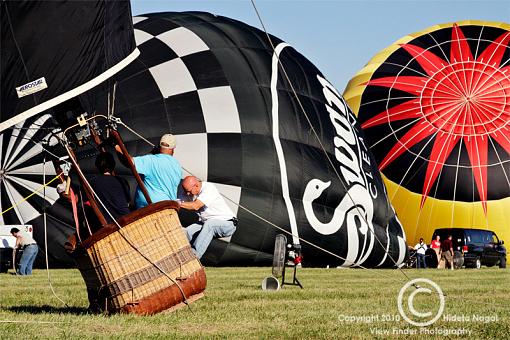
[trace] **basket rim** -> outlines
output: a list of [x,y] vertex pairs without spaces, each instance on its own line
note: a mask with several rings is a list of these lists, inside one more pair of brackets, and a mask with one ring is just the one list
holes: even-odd
[[[179,202],[168,200],[155,203],[149,205],[145,207],[141,208],[119,218],[117,221],[120,226],[123,227],[140,219],[144,217],[149,216],[157,212],[169,209],[179,211],[180,207]],[[92,247],[95,243],[120,229],[115,223],[110,223],[97,231],[84,240],[82,244],[85,249]]]

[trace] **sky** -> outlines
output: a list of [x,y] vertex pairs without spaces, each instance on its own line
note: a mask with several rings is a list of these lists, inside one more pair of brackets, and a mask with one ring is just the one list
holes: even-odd
[[[402,37],[438,24],[464,20],[484,20],[510,23],[510,0],[402,0],[396,1],[374,0],[255,0],[256,7],[268,32],[289,43],[317,66],[318,68],[338,90],[343,91],[349,80],[377,53]],[[250,0],[131,0],[133,16],[148,13],[172,11],[203,11],[236,19],[261,29],[263,29]]]

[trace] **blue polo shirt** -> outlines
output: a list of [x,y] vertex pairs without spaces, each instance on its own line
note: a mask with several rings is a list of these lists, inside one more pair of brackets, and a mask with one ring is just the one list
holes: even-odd
[[[154,155],[150,154],[145,156],[134,157],[134,162],[137,172],[141,175],[146,188],[153,203],[165,200],[176,200],[177,189],[182,177],[182,169],[180,164],[173,156],[165,154],[158,154]],[[135,195],[135,204],[137,208],[147,206],[147,202],[140,188],[138,186]]]

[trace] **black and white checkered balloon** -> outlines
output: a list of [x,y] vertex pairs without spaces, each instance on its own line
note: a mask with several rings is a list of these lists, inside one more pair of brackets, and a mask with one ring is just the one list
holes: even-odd
[[[363,142],[363,135],[352,113],[338,93],[313,64],[291,47],[272,35],[274,50],[263,32],[238,21],[201,12],[147,14],[134,18],[135,37],[141,56],[118,75],[115,104],[115,114],[146,138],[156,144],[162,134],[170,132],[176,135],[178,144],[175,155],[186,171],[204,180],[215,183],[228,200],[241,222],[230,240],[215,241],[206,253],[205,262],[227,264],[258,264],[271,262],[275,236],[280,232],[275,225],[293,234],[288,240],[302,244],[305,263],[316,265],[328,264],[377,266],[394,264],[388,255],[400,263],[405,257],[405,235],[389,203],[377,168]],[[131,153],[135,156],[149,152],[150,148],[140,138],[126,130],[121,130]],[[106,112],[107,96],[103,95],[96,107]],[[304,239],[339,256],[332,256],[301,240]],[[285,78],[278,60],[285,69],[289,79]],[[298,98],[294,95],[290,82]]]

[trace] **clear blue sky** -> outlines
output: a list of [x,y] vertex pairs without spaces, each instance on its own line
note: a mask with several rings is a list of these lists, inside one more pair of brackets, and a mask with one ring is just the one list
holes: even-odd
[[[480,20],[499,21],[510,23],[510,0],[402,0],[398,1],[378,0],[299,0],[255,0],[257,7],[268,32],[289,43],[314,63],[341,92],[351,77],[361,69],[372,56],[405,35],[416,32],[437,24],[463,20]],[[146,13],[173,11],[204,11],[236,19],[261,29],[255,10],[249,0],[131,0],[133,14],[138,15]]]

